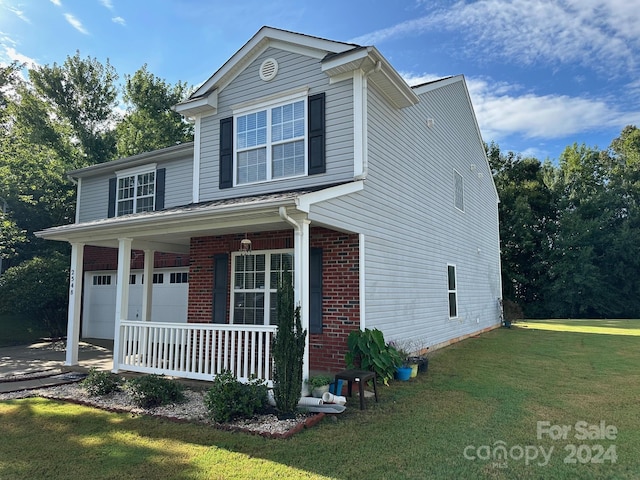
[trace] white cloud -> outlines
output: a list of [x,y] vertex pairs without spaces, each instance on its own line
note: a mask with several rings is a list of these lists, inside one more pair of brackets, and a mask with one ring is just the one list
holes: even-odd
[[563,64],[576,62],[584,66],[616,74],[624,70],[634,70],[638,67],[636,50],[640,47],[640,9],[635,1],[621,0],[480,0],[473,2],[458,2],[446,9],[433,10],[430,14],[361,36],[351,41],[362,44],[378,44],[389,39],[436,31],[446,31],[463,37],[467,45],[473,49],[473,54],[506,59],[520,64],[529,65],[540,63]]
[[86,35],[90,34],[89,33],[84,27],[80,21],[70,13],[65,13],[64,15],[67,22],[77,30],[82,33]]
[[61,7],[61,0],[50,0],[53,4],[59,7]]
[[115,17],[113,17],[112,20],[113,22],[121,25],[125,27],[126,23],[125,19],[119,16]]
[[109,10],[113,10],[114,8],[112,1],[113,0],[100,0],[103,6],[109,9]]
[[[640,117],[640,111],[623,111],[611,104],[607,100],[555,94],[543,95],[523,91],[521,86],[479,78],[465,78],[483,137],[486,141],[498,141],[514,134],[530,139],[557,139],[589,131],[596,131],[611,127],[620,128],[627,124],[636,123]],[[403,78],[412,86],[443,77],[430,74],[416,75],[402,73]]]
[[4,47],[5,55],[11,62],[16,61],[22,64],[23,63],[28,68],[32,68],[38,64],[34,59],[25,55],[19,53],[13,47],[9,47],[5,45]]
[[467,79],[470,94],[483,135],[486,139],[499,139],[511,134],[519,134],[526,138],[552,139],[570,136],[588,131],[596,131],[612,127],[621,128],[639,117],[640,112],[623,111],[606,100],[602,99],[554,94],[540,95],[528,92],[520,94],[516,91],[502,93],[499,88],[494,88],[488,81],[481,79]]
[[25,22],[27,23],[31,23],[30,19],[25,15],[24,11],[18,9],[13,7],[7,7],[7,9],[13,13],[19,18]]

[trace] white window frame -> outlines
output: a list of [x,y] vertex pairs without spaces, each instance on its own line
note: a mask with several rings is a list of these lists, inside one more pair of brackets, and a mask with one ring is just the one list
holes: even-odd
[[[454,169],[454,180],[453,184],[454,192],[454,205],[457,210],[464,213],[464,176]],[[460,187],[458,189],[458,178],[460,183]]]
[[[133,213],[140,213],[140,211],[152,211],[155,209],[157,180],[157,163],[124,170],[116,171],[116,182],[115,215],[120,216]],[[153,186],[153,194],[149,195],[138,195],[139,182],[142,175],[154,173]],[[133,197],[124,199],[120,199],[120,184],[122,179],[133,177],[134,181],[133,189],[134,191]],[[120,212],[119,204],[129,200],[133,200],[133,211],[125,214]],[[151,198],[152,200],[151,208],[138,211],[138,200],[143,199],[144,198]]]
[[[459,317],[458,300],[458,291],[457,272],[457,268],[455,264],[447,264],[447,289],[448,293],[447,296],[448,314],[450,319],[455,319]],[[454,295],[455,305],[455,314],[453,317],[451,314],[451,297],[452,293]],[[449,272],[452,267],[453,269],[453,276],[454,288],[452,289],[450,284],[449,277]]]
[[275,250],[261,250],[253,251],[248,255],[265,255],[265,284],[264,288],[245,289],[236,288],[235,284],[236,266],[236,258],[244,254],[241,252],[233,252],[231,262],[231,295],[230,324],[236,324],[235,317],[236,294],[243,293],[264,293],[264,315],[262,325],[275,325],[275,322],[271,323],[270,319],[271,305],[271,294],[277,292],[277,285],[271,285],[271,255],[278,254],[290,254],[292,258],[291,268],[290,272],[293,278],[293,269],[294,263],[293,259],[294,249],[277,249]]
[[[233,186],[257,184],[307,176],[308,172],[308,89],[305,89],[257,103],[240,106],[233,109]],[[303,120],[304,126],[304,133],[302,137],[296,137],[282,141],[272,142],[272,109],[294,103],[303,101],[304,116]],[[272,154],[274,146],[290,143],[303,140],[304,159],[303,163],[304,171],[293,175],[278,177],[273,177],[273,161]],[[238,149],[238,118],[266,110],[266,142],[261,146],[255,146]],[[239,183],[238,178],[238,153],[254,150],[259,148],[266,148],[266,178],[254,181]]]

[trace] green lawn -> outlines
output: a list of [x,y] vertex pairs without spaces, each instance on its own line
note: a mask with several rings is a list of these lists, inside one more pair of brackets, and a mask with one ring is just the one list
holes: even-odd
[[34,321],[28,318],[17,315],[0,314],[0,347],[3,347],[15,345],[30,344],[44,337],[46,337],[50,334]]
[[[498,329],[440,351],[430,360],[429,373],[411,381],[381,388],[381,401],[360,412],[356,405],[334,418],[326,418],[317,426],[286,440],[272,440],[244,434],[224,432],[200,425],[176,424],[152,418],[108,413],[90,408],[39,399],[0,402],[0,479],[44,478],[169,478],[173,479],[250,478],[426,479],[431,478],[508,479],[637,479],[640,473],[640,421],[638,402],[640,395],[640,321],[622,321],[608,325],[620,334],[588,334],[594,322],[566,322],[568,331],[545,331],[547,322],[521,322],[513,329]],[[485,459],[485,455],[499,445],[508,449],[507,461]],[[588,439],[575,438],[583,432],[600,435],[601,421],[608,438]],[[563,426],[569,427],[566,439],[552,439],[547,432],[556,433]],[[541,448],[550,460],[544,461]],[[539,439],[538,429],[545,430]]]

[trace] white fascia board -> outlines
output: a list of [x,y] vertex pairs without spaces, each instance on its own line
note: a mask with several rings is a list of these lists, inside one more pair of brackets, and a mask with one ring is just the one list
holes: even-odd
[[464,79],[463,75],[458,75],[450,77],[440,80],[436,80],[426,85],[419,86],[412,89],[418,95],[432,91],[455,83],[460,82],[464,83]]
[[192,98],[200,97],[213,88],[217,86],[221,89],[231,80],[224,80],[230,73],[232,78],[236,76],[234,72],[247,63],[247,59],[253,59],[272,44],[289,51],[295,51],[318,58],[319,52],[324,52],[324,56],[327,52],[340,53],[357,47],[354,45],[328,40],[297,33],[267,27],[263,27],[217,71],[192,94]]
[[217,113],[218,99],[218,90],[214,90],[206,96],[204,96],[185,101],[174,106],[173,110],[185,117],[194,117],[198,115],[211,115]]
[[194,140],[193,163],[192,186],[192,201],[194,204],[199,202],[200,184],[201,146],[201,116],[197,115],[195,119],[194,132]]
[[329,200],[361,191],[364,187],[364,181],[361,180],[331,187],[315,192],[305,194],[298,196],[295,200],[297,209],[308,214],[313,204]]

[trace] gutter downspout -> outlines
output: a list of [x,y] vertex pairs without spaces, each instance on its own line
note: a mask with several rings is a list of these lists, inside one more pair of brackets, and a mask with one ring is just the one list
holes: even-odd
[[[307,334],[305,340],[305,349],[303,359],[303,380],[309,379],[309,350],[310,346],[309,333],[309,277],[308,273],[309,265],[309,220],[303,219],[300,223],[288,215],[286,207],[280,205],[278,212],[281,219],[291,225],[294,230],[294,297],[295,303],[301,307],[301,319],[303,328],[307,330]],[[306,394],[306,384],[304,381],[302,395]]]

